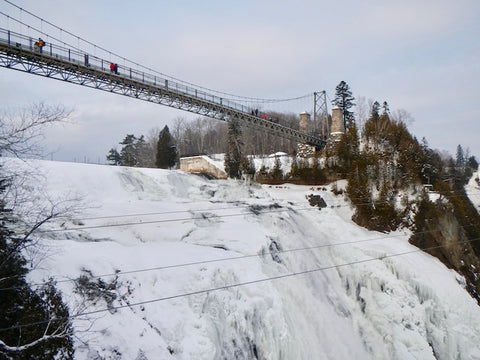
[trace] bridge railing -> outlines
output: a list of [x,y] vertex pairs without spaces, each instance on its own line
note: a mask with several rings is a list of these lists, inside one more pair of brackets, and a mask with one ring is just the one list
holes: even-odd
[[116,71],[110,71],[110,65],[115,60],[107,60],[74,48],[70,48],[53,43],[47,42],[41,48],[36,44],[40,39],[14,32],[7,29],[0,28],[0,42],[19,49],[46,57],[58,59],[72,64],[89,68],[108,73],[113,73],[119,77],[126,78],[174,92],[211,103],[240,112],[251,114],[254,109],[246,106],[204,91],[195,87],[173,81],[164,77],[120,64],[117,64]]

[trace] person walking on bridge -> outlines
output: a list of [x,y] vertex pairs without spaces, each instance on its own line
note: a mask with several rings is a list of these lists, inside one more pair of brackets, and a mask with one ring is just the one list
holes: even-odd
[[34,49],[40,51],[38,52],[42,53],[42,49],[45,45],[45,43],[42,38],[39,38],[34,44]]
[[110,66],[110,71],[113,73],[118,74],[118,64],[115,63],[111,63]]

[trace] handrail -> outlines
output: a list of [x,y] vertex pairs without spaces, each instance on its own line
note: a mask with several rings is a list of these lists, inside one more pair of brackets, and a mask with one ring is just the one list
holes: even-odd
[[[28,51],[47,57],[49,57],[69,62],[75,65],[85,66],[94,69],[110,73],[110,61],[85,52],[70,48],[64,47],[54,43],[46,43],[42,49],[34,46],[37,39],[5,29],[0,28],[0,41],[10,46],[19,48],[23,51]],[[173,81],[167,78],[152,74],[119,64],[117,64],[117,71],[115,74],[120,77],[133,80],[181,94],[204,100],[222,107],[248,114],[250,114],[254,109],[232,101],[204,91],[198,88]]]
[[148,88],[158,89],[172,99],[181,99],[187,104],[199,103],[203,107],[218,112],[218,118],[225,120],[223,113],[243,118],[249,125],[274,130],[278,135],[292,137],[310,144],[324,146],[324,140],[310,134],[303,133],[299,131],[259,117],[254,109],[224,98],[204,91],[200,88],[173,81],[168,78],[160,76],[119,64],[115,64],[114,70],[110,70],[110,61],[75,48],[64,47],[54,43],[46,43],[41,48],[38,44],[39,39],[14,32],[0,27],[0,44],[7,57],[11,56],[9,61],[15,61],[15,54],[30,60],[34,59],[32,64],[39,64],[44,63],[47,67],[56,62],[61,64],[61,68],[70,71],[69,65],[77,69],[72,71],[85,75],[90,70],[103,78],[102,73],[108,74],[109,81],[116,83],[115,77],[119,78],[118,82],[124,84],[125,88],[136,88],[141,90]]

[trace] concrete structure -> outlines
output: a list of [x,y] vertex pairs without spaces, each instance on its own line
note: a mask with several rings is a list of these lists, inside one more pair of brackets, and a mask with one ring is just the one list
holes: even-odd
[[224,170],[219,167],[212,159],[205,155],[201,156],[196,156],[190,157],[180,158],[180,170],[186,172],[201,174],[207,175],[217,179],[226,179],[227,175]]
[[310,114],[307,112],[303,112],[300,114],[299,129],[302,132],[308,133],[309,129],[310,118]]
[[[314,147],[310,145],[299,143],[297,146],[297,155],[301,157],[310,157],[314,155],[315,153],[315,147]],[[304,133],[309,133],[310,121],[310,114],[307,112],[303,112],[300,114],[299,129],[300,131]]]
[[342,114],[342,110],[337,107],[332,109],[332,116],[331,135],[333,136],[337,134],[341,134],[345,133],[345,128]]
[[[345,128],[344,124],[342,110],[338,107],[332,108],[331,127],[331,131],[327,140],[327,144],[326,145],[325,150],[327,154],[335,154],[336,152],[337,143],[341,140],[342,136],[345,132]],[[332,165],[337,163],[338,159],[336,155],[330,156],[327,160],[328,164]]]

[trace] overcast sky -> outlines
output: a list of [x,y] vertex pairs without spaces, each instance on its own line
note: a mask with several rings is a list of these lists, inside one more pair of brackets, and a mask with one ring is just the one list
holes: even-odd
[[[244,96],[266,98],[288,98],[324,90],[333,100],[336,86],[343,80],[349,85],[355,97],[388,102],[392,111],[403,109],[409,112],[415,120],[409,126],[411,132],[420,139],[425,136],[431,147],[449,151],[453,156],[458,143],[480,158],[480,117],[478,87],[480,79],[480,1],[473,0],[325,1],[321,0],[273,1],[254,0],[232,1],[174,1],[152,0],[124,1],[10,0],[19,6],[99,46],[168,75],[211,89]],[[106,153],[128,134],[147,135],[151,129],[171,125],[175,118],[195,119],[197,115],[80,86],[0,68],[0,94],[2,107],[22,106],[41,101],[51,104],[62,104],[74,110],[70,123],[48,130],[45,142],[47,150],[59,150],[52,156],[53,160],[104,162]],[[0,0],[0,11],[14,18],[28,19],[27,14]],[[0,27],[8,25],[15,31],[28,31],[0,15]],[[311,104],[306,102],[304,110],[311,111]],[[52,37],[67,36],[58,31]],[[49,26],[39,23],[44,31]],[[292,111],[299,111],[297,103]]]

